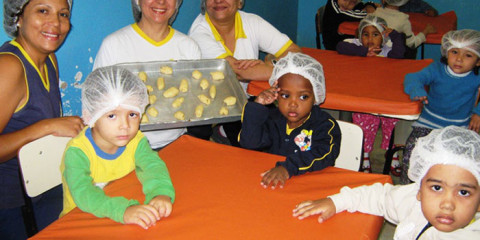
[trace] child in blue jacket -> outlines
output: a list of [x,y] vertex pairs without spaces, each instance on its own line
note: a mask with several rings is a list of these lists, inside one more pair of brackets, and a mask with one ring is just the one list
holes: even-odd
[[[242,129],[240,135],[240,141],[241,146],[249,149],[266,150],[271,153],[285,156],[285,160],[277,162],[275,167],[263,173],[261,183],[265,188],[271,185],[272,189],[284,186],[286,180],[292,176],[323,169],[329,166],[333,166],[340,150],[341,134],[338,124],[329,114],[321,110],[317,105],[323,102],[325,98],[325,81],[321,64],[309,56],[299,53],[290,53],[275,64],[273,72],[269,81],[271,88],[263,92],[252,102],[248,102],[245,107],[242,118]],[[275,100],[278,100],[278,107],[272,106]]]

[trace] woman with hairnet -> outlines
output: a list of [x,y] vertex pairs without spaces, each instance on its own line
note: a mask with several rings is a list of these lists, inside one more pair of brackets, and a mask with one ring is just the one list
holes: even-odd
[[[194,41],[184,34],[174,29],[170,26],[173,22],[179,10],[182,0],[167,0],[163,1],[147,0],[131,0],[134,20],[136,22],[127,26],[111,34],[104,39],[98,52],[94,64],[94,69],[100,67],[114,65],[120,63],[158,61],[179,60],[188,59],[201,59],[200,47]],[[161,148],[173,141],[186,132],[185,128],[174,129],[144,132],[153,149]]]
[[[54,52],[58,49],[65,39],[70,29],[71,0],[4,0],[4,28],[6,32],[13,40],[5,42],[0,48],[0,101],[2,105],[3,112],[0,117],[0,224],[0,239],[23,239],[27,238],[22,211],[25,201],[33,203],[33,208],[38,229],[42,229],[57,218],[62,208],[61,200],[62,196],[61,187],[57,187],[35,198],[24,198],[17,156],[18,150],[25,144],[47,135],[66,136],[72,137],[77,135],[83,127],[83,123],[79,117],[62,117],[58,73],[58,66]],[[30,230],[35,225],[27,224]],[[32,235],[33,231],[28,231],[28,235]]]
[[343,187],[338,194],[332,195],[322,199],[300,202],[293,211],[293,216],[302,219],[316,214],[320,223],[324,222],[334,215],[343,211],[354,212],[360,212],[384,217],[388,221],[396,225],[393,239],[404,240],[436,240],[480,239],[480,136],[473,131],[455,126],[450,126],[445,128],[433,130],[430,134],[419,139],[412,153],[412,162],[408,176],[415,182],[408,185],[397,185],[376,183],[370,186],[362,186],[354,188]]
[[[461,30],[451,31],[442,36],[441,51],[442,56],[440,62],[434,62],[419,72],[407,74],[404,81],[404,91],[409,95],[411,100],[416,101],[422,101],[424,104],[419,119],[415,121],[412,125],[413,130],[406,142],[403,160],[403,170],[401,176],[401,181],[404,185],[410,182],[407,175],[410,154],[415,145],[416,140],[420,137],[427,135],[433,129],[443,128],[450,125],[454,125],[470,129],[479,132],[480,128],[480,105],[475,106],[478,94],[478,89],[480,85],[480,77],[478,73],[480,66],[480,32],[475,30]],[[428,85],[428,92],[425,90]]]
[[[341,134],[340,129],[335,119],[318,107],[325,99],[325,81],[322,65],[312,57],[301,53],[289,53],[275,64],[272,75],[269,82],[272,87],[262,92],[255,100],[246,104],[242,116],[242,130],[240,134],[240,143],[242,147],[258,150],[266,150],[270,153],[284,156],[285,160],[277,162],[275,167],[261,174],[262,176],[261,185],[266,188],[270,186],[273,190],[277,187],[282,188],[287,180],[291,177],[309,172],[321,170],[329,166],[333,166],[340,150]],[[271,105],[278,99],[278,108]]]
[[[259,16],[254,14],[244,12],[240,10],[244,4],[244,0],[226,0],[222,1],[208,0],[201,0],[201,14],[199,14],[190,27],[189,34],[199,45],[201,49],[202,57],[207,59],[216,58],[227,60],[241,82],[246,92],[249,80],[269,81],[273,68],[270,62],[263,62],[258,60],[259,55],[259,51],[274,55],[277,59],[284,56],[289,52],[301,52],[300,48],[290,40],[288,36],[280,32],[273,26]],[[240,129],[240,122],[224,125],[229,141],[232,145],[238,146],[238,133]]]

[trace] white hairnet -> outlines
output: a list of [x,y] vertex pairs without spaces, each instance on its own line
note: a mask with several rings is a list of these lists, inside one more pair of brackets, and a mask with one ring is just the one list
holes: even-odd
[[322,65],[318,61],[311,57],[302,53],[295,53],[289,52],[286,56],[277,61],[275,65],[271,76],[268,83],[272,86],[280,77],[288,73],[298,74],[309,80],[313,88],[315,96],[315,104],[321,104],[325,99],[325,90],[326,92],[324,74]]
[[[20,15],[23,11],[29,0],[5,0],[3,1],[4,7],[4,23],[3,23],[5,31],[9,36],[13,38],[17,36],[18,32],[18,30],[17,23]],[[71,12],[72,2],[74,0],[66,0],[69,6]]]
[[406,4],[409,0],[385,0],[385,1],[388,5],[395,6],[402,6]]
[[442,56],[447,56],[447,53],[450,49],[455,48],[465,49],[474,53],[480,58],[480,32],[475,30],[467,29],[462,30],[448,31],[442,38],[441,48],[441,52]]
[[373,26],[381,33],[382,37],[382,45],[386,43],[388,40],[383,34],[384,30],[385,30],[384,26],[387,27],[387,23],[383,18],[372,15],[367,15],[365,18],[360,21],[358,29],[359,29],[358,36],[359,39],[361,39],[363,29],[368,26]]
[[98,68],[88,75],[85,81],[82,85],[82,117],[85,123],[92,127],[99,118],[106,113],[120,107],[138,112],[142,115],[148,102],[148,96],[146,87],[142,81],[134,74],[127,70],[116,66],[110,66],[108,67]]
[[[139,0],[131,0],[132,8],[133,15],[135,22],[139,22],[141,18],[142,13],[139,4]],[[176,17],[178,13],[179,8],[183,1],[184,0],[176,0],[176,8],[174,14],[169,18],[168,23],[170,25],[172,24]]]
[[[201,0],[201,12],[204,16],[206,9],[206,0]],[[245,0],[240,0],[241,7],[242,5],[243,7],[244,1]]]
[[467,129],[456,126],[450,126],[442,129],[435,129],[428,135],[418,139],[410,158],[410,167],[409,165],[408,175],[411,180],[415,182],[420,182],[432,166],[438,164],[455,165],[461,167],[470,172],[476,178],[478,183],[480,184],[480,137],[478,133]]

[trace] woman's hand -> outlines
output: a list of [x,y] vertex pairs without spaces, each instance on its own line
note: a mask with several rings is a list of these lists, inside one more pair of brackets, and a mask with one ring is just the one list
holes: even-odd
[[469,125],[469,129],[474,131],[478,133],[480,130],[480,116],[476,114],[472,114],[471,119]]
[[48,119],[42,120],[45,125],[51,130],[51,134],[55,136],[70,137],[74,137],[78,135],[79,133],[85,126],[81,118],[77,116],[67,116],[69,117],[64,117]]
[[318,218],[318,223],[322,223],[331,217],[336,213],[336,208],[333,202],[330,198],[321,199],[312,201],[305,201],[297,205],[293,210],[293,217],[297,217],[300,220],[313,215],[320,214]]
[[261,174],[262,177],[261,184],[264,188],[267,188],[271,183],[271,188],[274,189],[278,186],[281,188],[283,188],[286,181],[289,177],[288,171],[282,166],[277,166]]
[[263,105],[267,105],[272,103],[277,99],[278,95],[278,91],[280,90],[277,86],[277,82],[275,82],[273,86],[270,88],[261,92],[256,98],[255,101],[256,102]]
[[244,60],[236,60],[234,63],[237,69],[241,69],[244,70],[259,64],[263,63],[264,62],[258,59],[246,59]]
[[159,214],[153,206],[147,205],[134,205],[129,207],[128,207],[125,212],[123,218],[125,224],[135,224],[140,226],[145,229],[147,229],[150,227],[155,225],[156,221],[160,220],[160,218]]
[[160,195],[155,197],[147,204],[155,208],[161,218],[167,217],[171,214],[172,208],[171,198],[168,196],[164,195]]

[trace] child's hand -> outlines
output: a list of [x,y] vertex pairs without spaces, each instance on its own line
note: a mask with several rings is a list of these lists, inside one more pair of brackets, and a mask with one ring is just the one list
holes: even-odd
[[274,189],[278,186],[282,189],[285,183],[285,182],[289,177],[288,171],[282,166],[277,166],[261,174],[262,177],[261,184],[264,188],[267,188],[272,183],[271,188]]
[[425,36],[432,33],[435,33],[436,31],[435,27],[429,23],[428,23],[425,28],[422,32],[423,32]]
[[125,212],[123,218],[125,224],[136,224],[140,226],[145,229],[147,229],[155,224],[160,218],[160,216],[158,212],[153,206],[147,205],[134,205],[129,207],[128,207]]
[[247,59],[245,60],[238,60],[234,62],[235,66],[239,69],[240,69],[244,70],[259,64],[263,63],[264,62],[258,59]]
[[480,116],[476,114],[472,114],[471,119],[469,125],[469,129],[474,131],[478,133],[480,130]]
[[161,218],[167,217],[171,214],[172,208],[171,198],[168,196],[164,195],[160,195],[155,197],[147,204],[155,208]]
[[389,28],[384,25],[382,25],[385,30],[383,32],[384,37],[388,37],[389,35],[393,30],[392,28]]
[[273,86],[270,88],[262,92],[256,97],[255,102],[256,102],[263,105],[267,105],[272,103],[277,99],[278,95],[278,91],[280,90],[277,86],[277,82],[275,82]]
[[378,47],[370,47],[368,48],[367,57],[371,57],[379,55],[377,54],[380,53],[381,49]]
[[320,223],[322,223],[331,217],[336,213],[336,208],[333,202],[330,198],[321,199],[312,201],[305,201],[297,205],[293,211],[293,217],[296,217],[301,220],[312,215],[319,214],[318,221]]
[[421,101],[425,104],[428,104],[428,101],[427,96],[417,96],[416,98],[415,96],[413,100],[416,101]]

